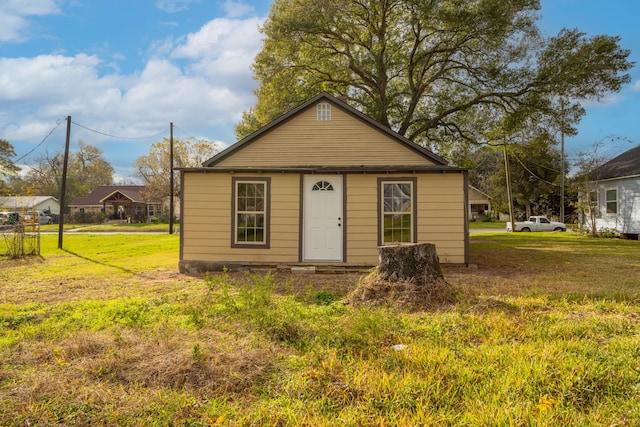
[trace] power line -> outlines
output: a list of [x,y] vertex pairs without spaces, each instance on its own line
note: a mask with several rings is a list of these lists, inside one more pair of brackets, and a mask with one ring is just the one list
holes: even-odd
[[193,136],[197,133],[195,132],[183,129],[178,126],[174,124],[174,130],[179,130],[181,134],[183,134],[186,138],[203,139],[210,142],[213,142],[218,145],[230,145],[234,143],[236,141],[230,142],[232,143],[226,144],[224,141],[217,139],[200,138]]
[[44,137],[42,141],[31,150],[27,153],[14,161],[14,163],[17,163],[27,157],[43,144],[48,138],[60,125],[65,119],[59,119],[57,122],[56,126]]
[[178,126],[174,124],[174,130],[179,130],[185,137],[186,138],[193,138],[197,139],[197,137],[193,136],[197,133],[192,131],[183,129]]
[[188,137],[194,134],[193,133],[189,134],[188,131],[179,127],[174,124],[174,129],[179,130],[187,137]]
[[83,125],[76,122],[71,122],[77,126],[87,130],[91,132],[95,133],[112,138],[118,139],[129,140],[144,140],[154,138],[160,136],[168,131],[165,129],[153,135],[148,136],[144,137],[130,137],[114,135],[93,129]]
[[535,178],[550,185],[558,187],[559,185],[546,180],[540,177],[533,172],[528,168],[524,164],[519,158],[519,157],[512,153],[512,154],[524,169]]

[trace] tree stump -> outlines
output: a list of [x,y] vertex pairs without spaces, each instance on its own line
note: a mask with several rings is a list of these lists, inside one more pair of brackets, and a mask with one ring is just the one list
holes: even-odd
[[405,281],[420,285],[434,284],[444,279],[437,254],[435,244],[429,243],[418,243],[420,244],[385,246],[378,248],[379,258],[379,265],[378,274],[380,279],[394,282]]
[[458,293],[456,289],[447,283],[442,272],[434,244],[413,244],[409,245],[387,246],[378,248],[379,256],[379,265],[366,277],[361,280],[356,288],[346,298],[345,303],[356,305],[364,304],[369,305],[386,305],[409,310],[427,310],[431,308],[454,304],[458,298]]

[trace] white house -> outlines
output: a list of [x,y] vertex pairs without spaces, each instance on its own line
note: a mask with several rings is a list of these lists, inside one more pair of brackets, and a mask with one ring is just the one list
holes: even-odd
[[0,210],[4,211],[21,212],[25,213],[33,211],[42,211],[48,214],[52,214],[59,215],[60,211],[60,204],[57,198],[50,196],[12,196],[10,197],[0,197]]
[[[625,237],[636,238],[640,232],[640,145],[625,152],[599,167],[591,174],[590,191],[590,197],[594,211],[595,222],[597,230],[606,229],[615,229]],[[591,215],[585,215],[585,225],[589,228]]]

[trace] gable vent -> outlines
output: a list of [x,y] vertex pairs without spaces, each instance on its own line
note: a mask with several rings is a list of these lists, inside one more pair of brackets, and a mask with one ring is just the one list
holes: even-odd
[[323,102],[324,103],[319,103],[317,106],[317,120],[320,121],[330,121],[331,119],[331,106],[329,103]]

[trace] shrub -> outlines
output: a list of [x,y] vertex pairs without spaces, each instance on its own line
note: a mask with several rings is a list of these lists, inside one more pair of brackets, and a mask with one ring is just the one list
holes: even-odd
[[620,238],[620,234],[616,229],[606,228],[601,228],[598,232],[598,237],[605,238]]

